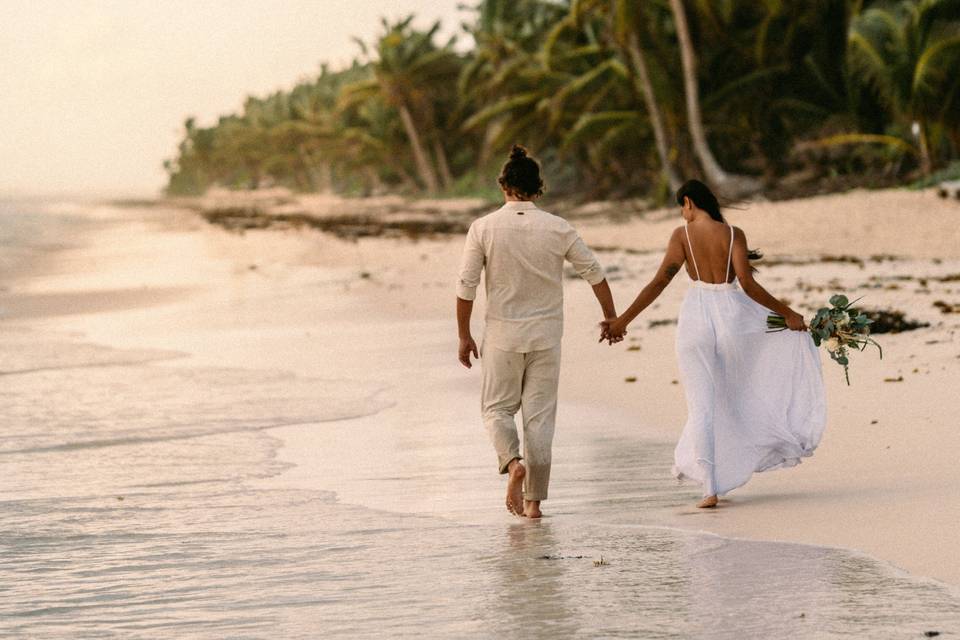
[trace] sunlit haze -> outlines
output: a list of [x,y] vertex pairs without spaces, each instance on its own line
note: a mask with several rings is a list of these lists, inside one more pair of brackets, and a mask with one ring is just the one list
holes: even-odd
[[214,122],[218,115],[239,109],[246,95],[264,95],[314,75],[325,60],[335,66],[346,65],[359,50],[353,36],[369,41],[379,33],[381,15],[393,18],[415,13],[421,26],[441,18],[446,35],[454,33],[468,13],[457,9],[458,0],[241,0],[198,2],[191,0],[102,0],[98,1],[4,0],[0,5],[0,59],[4,64],[0,83],[0,167],[0,196],[43,194],[155,194],[165,183],[162,161],[174,155],[184,119],[192,114],[202,125]]

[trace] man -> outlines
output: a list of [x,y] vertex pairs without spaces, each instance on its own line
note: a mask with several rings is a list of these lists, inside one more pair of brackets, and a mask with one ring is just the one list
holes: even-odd
[[[508,474],[506,505],[511,514],[533,518],[541,517],[540,502],[547,499],[560,367],[560,345],[563,327],[563,262],[567,260],[592,286],[606,320],[617,316],[605,272],[568,222],[536,207],[532,201],[542,194],[543,184],[538,163],[521,147],[515,146],[498,179],[506,201],[502,208],[473,222],[467,235],[457,290],[457,315],[460,341],[458,358],[466,368],[472,367],[471,356],[480,357],[469,323],[482,269],[486,269],[485,287],[487,298],[486,319],[482,352],[483,378],[481,400],[483,421],[497,453],[500,474]],[[523,457],[514,418],[518,410],[523,411]]]

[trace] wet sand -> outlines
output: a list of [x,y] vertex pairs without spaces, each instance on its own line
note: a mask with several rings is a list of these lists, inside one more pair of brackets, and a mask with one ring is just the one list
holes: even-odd
[[[712,512],[693,509],[697,488],[679,487],[669,476],[671,450],[686,413],[673,355],[674,319],[685,287],[681,276],[617,347],[596,344],[597,306],[585,282],[568,280],[561,401],[551,494],[542,523],[516,521],[502,507],[503,482],[479,420],[479,372],[457,364],[452,283],[463,239],[455,236],[420,240],[374,237],[348,241],[310,230],[256,230],[237,235],[209,225],[192,212],[149,209],[114,212],[116,219],[0,293],[3,329],[27,345],[43,341],[45,352],[14,345],[6,352],[31,355],[4,363],[4,371],[151,362],[145,372],[103,371],[104,384],[153,387],[140,403],[114,412],[118,420],[150,401],[174,417],[201,401],[213,412],[221,401],[230,420],[257,419],[254,451],[266,451],[269,463],[245,479],[242,503],[265,519],[259,526],[276,541],[296,530],[354,550],[309,579],[334,609],[304,608],[297,625],[363,614],[338,597],[337,585],[350,585],[368,607],[409,603],[412,611],[434,611],[437,633],[481,634],[487,627],[470,625],[503,612],[503,598],[513,597],[500,633],[531,622],[517,602],[534,608],[552,601],[554,622],[543,631],[586,636],[623,632],[645,595],[622,590],[625,582],[680,576],[682,601],[692,594],[717,599],[745,620],[757,614],[749,599],[724,596],[732,580],[744,595],[776,583],[780,592],[821,594],[790,605],[782,630],[816,638],[852,630],[834,626],[841,618],[864,626],[880,602],[913,602],[905,594],[924,594],[887,627],[922,632],[916,616],[953,630],[951,590],[927,593],[907,576],[861,556],[815,547],[737,546],[729,538],[776,540],[856,549],[920,576],[960,585],[960,562],[952,551],[960,508],[955,500],[956,400],[949,392],[960,374],[958,319],[932,303],[960,300],[960,245],[955,231],[933,228],[953,214],[928,192],[836,195],[804,208],[802,203],[763,204],[730,215],[769,256],[760,278],[773,292],[812,307],[836,290],[866,295],[865,306],[896,308],[931,327],[881,338],[886,358],[859,353],[846,388],[840,368],[824,358],[831,419],[821,449],[798,468],[759,475]],[[601,218],[577,223],[586,241],[598,247],[620,307],[628,303],[660,259],[656,251],[670,233],[673,212],[656,212],[619,224]],[[841,216],[866,221],[874,210],[907,205],[930,214],[845,245],[822,235],[799,240],[781,206],[804,212],[815,225]],[[677,627],[664,637],[698,635],[696,617],[656,602],[649,605]],[[138,291],[107,306],[75,304],[85,292]],[[860,602],[859,583],[882,600],[865,600],[859,615],[829,604]],[[232,440],[188,431],[189,443],[209,438],[211,455]],[[358,636],[375,636],[377,615],[366,614]],[[253,490],[279,498],[270,510],[250,496]],[[664,553],[662,566],[642,567],[647,552]],[[826,626],[795,626],[818,610]],[[443,578],[447,590],[423,590],[430,576]],[[307,547],[297,546],[272,559],[301,557]],[[611,563],[609,573],[592,565],[602,554]],[[822,258],[846,254],[866,257],[860,262]],[[228,513],[230,502],[216,502],[210,514]],[[758,617],[753,632],[770,628],[770,618]],[[920,252],[927,237],[941,255]],[[414,634],[417,620],[401,618],[404,629]],[[228,547],[246,555],[251,549],[233,540]],[[807,576],[787,585],[775,575]],[[127,496],[126,508],[150,505]],[[212,401],[203,400],[205,388],[217,390]],[[307,555],[295,562],[314,570]],[[86,368],[69,379],[79,385]],[[42,460],[26,468],[40,474]],[[216,413],[201,418],[217,425]]]

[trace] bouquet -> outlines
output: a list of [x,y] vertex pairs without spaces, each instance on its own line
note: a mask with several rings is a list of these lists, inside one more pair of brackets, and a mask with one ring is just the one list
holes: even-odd
[[[865,350],[868,345],[877,346],[882,360],[882,349],[878,343],[870,337],[870,325],[873,321],[853,306],[856,301],[850,302],[846,296],[838,294],[831,297],[829,301],[830,307],[821,308],[810,323],[809,330],[817,347],[824,345],[833,360],[843,367],[847,384],[850,385],[849,372],[849,349]],[[767,317],[767,332],[775,332],[787,330],[785,319],[776,313]]]

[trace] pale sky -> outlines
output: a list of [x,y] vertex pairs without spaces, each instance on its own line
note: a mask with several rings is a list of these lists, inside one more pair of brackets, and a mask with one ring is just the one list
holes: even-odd
[[457,0],[0,0],[0,196],[47,194],[150,195],[166,184],[161,161],[174,155],[184,119],[193,114],[202,125],[213,123],[220,114],[238,110],[247,94],[264,95],[315,75],[324,60],[336,67],[346,65],[359,50],[351,35],[369,41],[380,32],[380,16],[400,17],[414,12],[421,27],[441,18],[446,35],[454,33],[469,14],[457,9]]

